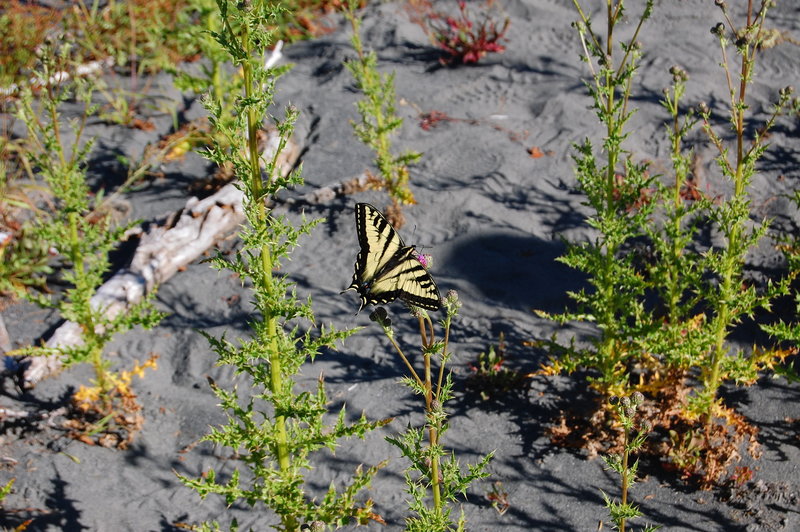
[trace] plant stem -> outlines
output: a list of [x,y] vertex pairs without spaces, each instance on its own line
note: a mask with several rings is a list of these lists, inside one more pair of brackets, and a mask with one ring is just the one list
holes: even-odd
[[[438,413],[433,407],[433,394],[431,372],[431,355],[427,351],[424,356],[425,395],[426,411],[429,427],[429,449],[433,450],[438,447],[439,418]],[[436,514],[440,516],[442,508],[439,475],[439,458],[438,451],[433,451],[431,455],[430,478],[432,489],[434,506]]]
[[[269,216],[263,200],[263,188],[257,135],[260,125],[255,109],[250,107],[247,112],[247,124],[250,171],[249,184],[251,199],[255,204],[258,219],[265,223]],[[267,308],[261,308],[267,327],[268,354],[270,369],[270,390],[273,395],[280,393],[282,386],[282,365],[277,340],[277,317]],[[274,418],[277,432],[277,450],[279,466],[282,472],[287,472],[291,467],[285,419],[283,415],[279,415]],[[250,40],[247,34],[247,26],[243,26],[244,35],[242,40],[245,47],[246,59],[242,66],[246,99],[252,98],[255,91],[251,60]],[[272,269],[272,259],[270,246],[264,243],[260,250],[262,288],[266,294],[272,295],[273,290],[271,273]],[[291,531],[298,527],[294,516],[281,516],[285,526]]]
[[[212,94],[215,101],[220,102],[223,108],[223,113],[226,119],[230,118],[230,98],[225,98],[223,92],[224,88],[223,75],[223,69],[221,63],[214,54],[209,54],[211,63],[211,78]],[[205,29],[209,32],[215,32],[219,31],[219,24],[215,13],[207,13],[205,16]]]
[[[439,474],[440,464],[440,459],[438,451],[440,426],[441,420],[439,413],[441,407],[439,403],[440,399],[441,384],[444,365],[444,359],[440,362],[436,390],[434,391],[431,366],[431,354],[429,350],[434,342],[433,324],[427,315],[420,315],[418,319],[423,350],[424,372],[424,379],[423,388],[425,393],[426,417],[428,428],[430,459],[430,477],[435,513],[440,517],[442,510],[441,490]],[[430,336],[427,332],[430,327]]]
[[[105,406],[108,406],[109,398],[107,393],[109,389],[105,366],[102,355],[102,348],[96,340],[97,334],[91,304],[91,297],[93,290],[87,276],[88,265],[82,249],[82,236],[80,232],[80,218],[82,214],[74,204],[67,199],[67,203],[64,207],[68,210],[67,219],[69,231],[69,248],[68,257],[73,266],[75,277],[75,288],[74,297],[78,308],[85,309],[79,320],[86,343],[91,346],[90,361],[95,373],[96,383],[101,391],[100,396]],[[75,163],[74,159],[79,151],[77,147],[83,128],[83,123],[76,135],[76,146],[73,150],[72,158],[68,161],[65,156],[60,132],[58,111],[55,103],[57,99],[52,92],[52,86],[48,85],[47,89],[49,93],[49,111],[53,134],[55,139],[56,151],[59,158],[60,177],[65,181],[64,189],[69,188]]]
[[[606,212],[600,216],[613,216],[616,205],[614,196],[615,182],[615,172],[619,154],[619,145],[610,141],[615,138],[618,127],[614,110],[616,90],[615,85],[615,75],[613,67],[613,33],[616,17],[612,0],[607,0],[607,36],[605,56],[604,74],[605,100],[606,145],[608,157],[606,172]],[[616,245],[605,238],[605,253],[603,262],[604,270],[600,275],[604,278],[602,282],[603,299],[608,302],[612,302],[615,298],[613,292],[615,284],[609,278],[613,273],[616,251]],[[605,354],[602,359],[606,366],[603,372],[605,377],[614,375],[614,370],[617,360],[615,326],[606,327],[601,349]],[[604,309],[603,323],[610,326],[616,319],[613,305],[607,304]],[[603,90],[598,86],[598,91],[601,95]]]
[[[349,17],[353,31],[353,44],[358,56],[361,79],[356,80],[361,85],[361,89],[369,100],[371,109],[380,109],[382,105],[382,91],[380,91],[381,81],[376,68],[370,68],[368,58],[365,54],[360,36],[360,18],[359,20],[351,10]],[[387,157],[390,149],[388,134],[385,126],[383,113],[375,112],[371,115],[375,122],[375,130],[377,134],[373,140],[377,159],[377,165],[383,177],[389,185],[391,191],[395,185],[391,169],[391,157]]]
[[[442,385],[444,379],[446,360],[447,362],[448,357],[449,335],[451,322],[451,317],[448,313],[448,315],[444,322],[444,336],[442,353],[441,358],[441,364],[440,364],[436,390],[436,399],[441,400],[440,393],[441,395]],[[433,326],[431,322],[431,331]]]
[[[630,430],[626,427],[624,431],[625,436],[622,466],[622,478],[621,501],[621,506],[624,507],[627,505],[627,498],[629,483],[629,474],[630,472],[628,467],[629,457],[629,452]],[[626,521],[623,516],[619,524],[619,528],[620,532],[625,532],[626,528]]]
[[411,375],[419,386],[424,387],[424,383],[419,377],[400,347],[392,336],[387,334],[387,336],[394,347],[405,364]]
[[[714,335],[715,341],[713,349],[710,374],[705,383],[705,392],[708,396],[707,408],[704,416],[707,428],[712,424],[714,400],[720,384],[720,366],[727,352],[726,338],[729,322],[737,317],[732,305],[736,297],[737,281],[741,276],[744,258],[740,243],[748,217],[735,216],[729,229],[727,246],[723,252],[720,291],[722,297],[715,322]],[[727,202],[746,201],[748,177],[745,165],[744,140],[744,121],[746,90],[752,67],[755,45],[751,42],[742,47],[742,52],[738,95],[731,82],[724,43],[722,49],[724,61],[723,65],[731,91],[731,108],[736,136],[736,158],[732,174],[734,185],[734,195]],[[747,19],[747,30],[751,28],[752,12],[752,0],[748,1]],[[762,8],[759,17],[762,23],[766,10]]]

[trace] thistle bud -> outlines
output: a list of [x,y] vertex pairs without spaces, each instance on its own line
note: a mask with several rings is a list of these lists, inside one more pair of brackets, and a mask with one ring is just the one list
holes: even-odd
[[743,35],[738,36],[735,42],[735,46],[738,48],[744,48],[749,43],[749,39],[747,35],[743,33]]
[[725,1],[723,0],[715,0],[715,5],[720,8],[720,9],[725,10],[727,9],[727,5]]
[[625,408],[626,408],[630,407],[631,403],[631,402],[630,398],[626,396],[627,397],[622,397],[620,400],[621,405]]
[[718,23],[710,30],[712,34],[718,37],[722,37],[724,35],[725,31],[725,27],[723,23]]
[[688,75],[686,71],[682,68],[676,65],[674,65],[669,69],[669,73],[672,75],[674,83],[675,82],[683,81],[684,83],[688,79]]
[[387,327],[391,326],[391,321],[388,317],[387,311],[382,307],[377,307],[369,316],[370,320],[377,323],[383,327]]
[[644,401],[644,397],[642,393],[638,391],[635,391],[631,396],[632,401],[635,406],[637,406],[643,403]]
[[444,298],[443,303],[447,309],[448,315],[452,316],[457,314],[462,305],[459,299],[458,294],[455,290],[449,290]]
[[610,396],[612,397],[609,397],[608,401],[610,405],[615,406],[619,403],[619,397],[615,396]]

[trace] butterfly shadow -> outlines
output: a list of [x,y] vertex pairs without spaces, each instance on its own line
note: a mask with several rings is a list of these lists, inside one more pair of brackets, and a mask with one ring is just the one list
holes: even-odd
[[545,241],[529,235],[515,234],[503,231],[461,239],[441,260],[442,265],[436,269],[446,272],[452,277],[470,285],[470,291],[474,291],[478,300],[469,301],[471,305],[485,305],[492,308],[501,307],[527,311],[538,309],[548,312],[561,312],[572,305],[566,293],[588,286],[583,274],[560,263],[556,259],[566,253],[566,245],[558,241]]

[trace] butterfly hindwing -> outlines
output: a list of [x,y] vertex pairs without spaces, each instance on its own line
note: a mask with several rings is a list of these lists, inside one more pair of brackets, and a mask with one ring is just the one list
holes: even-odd
[[361,297],[361,308],[368,304],[378,305],[388,303],[399,298],[413,305],[430,310],[438,310],[441,306],[439,292],[433,279],[422,264],[416,257],[413,246],[405,246],[402,239],[382,214],[374,206],[359,202],[356,206],[356,225],[360,248],[355,265],[355,271],[352,283],[348,288],[356,290]]

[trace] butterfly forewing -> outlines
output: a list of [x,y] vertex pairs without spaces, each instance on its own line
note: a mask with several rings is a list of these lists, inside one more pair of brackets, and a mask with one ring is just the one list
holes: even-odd
[[414,305],[430,310],[438,310],[441,306],[439,292],[433,279],[415,255],[413,246],[405,246],[399,235],[380,212],[374,206],[360,202],[356,207],[356,225],[361,250],[356,260],[353,280],[348,289],[355,289],[361,295],[361,308],[367,304],[385,304],[399,298]]
[[356,277],[353,282],[357,280],[362,283],[375,278],[381,270],[385,268],[404,246],[402,239],[381,213],[371,205],[359,202],[356,206],[356,223],[359,241],[361,249],[356,262]]

